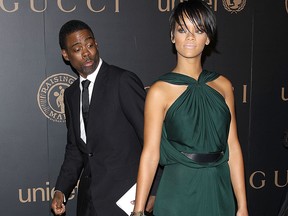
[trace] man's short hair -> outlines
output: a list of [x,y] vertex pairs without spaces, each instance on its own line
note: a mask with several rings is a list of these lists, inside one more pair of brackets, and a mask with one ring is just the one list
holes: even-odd
[[69,34],[70,36],[70,34],[80,30],[86,30],[90,31],[94,39],[94,34],[90,27],[85,23],[79,20],[71,20],[67,22],[61,27],[61,28],[59,32],[59,44],[61,48],[62,49],[66,49],[66,39]]

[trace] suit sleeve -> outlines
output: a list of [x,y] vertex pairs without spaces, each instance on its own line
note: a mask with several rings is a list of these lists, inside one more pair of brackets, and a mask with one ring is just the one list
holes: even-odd
[[55,190],[59,190],[64,193],[65,196],[67,200],[70,195],[70,194],[76,185],[82,170],[83,166],[83,161],[81,153],[78,148],[76,144],[75,134],[74,133],[72,119],[70,115],[70,108],[65,94],[64,93],[65,111],[67,131],[67,143],[66,145],[64,161],[61,167],[60,173],[57,180],[55,188]]
[[144,87],[142,83],[138,77],[133,73],[127,71],[123,73],[122,74],[120,79],[119,90],[119,98],[121,107],[126,117],[130,123],[134,128],[136,132],[141,144],[143,144],[144,122],[144,106],[146,94]]
[[[144,127],[144,107],[146,92],[142,83],[140,79],[133,73],[125,71],[127,73],[123,73],[120,80],[119,95],[121,106],[125,114],[127,119],[128,119],[135,129],[139,138],[141,144],[143,145]],[[157,188],[162,174],[162,167],[158,167],[156,175],[151,189],[151,195],[156,195]]]

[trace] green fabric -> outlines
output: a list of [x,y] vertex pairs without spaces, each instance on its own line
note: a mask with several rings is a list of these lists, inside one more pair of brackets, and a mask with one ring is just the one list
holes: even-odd
[[[235,215],[235,207],[228,163],[228,146],[227,142],[231,117],[229,109],[222,95],[218,92],[206,84],[220,76],[216,73],[203,70],[197,81],[189,76],[176,73],[168,73],[160,77],[159,80],[178,85],[186,85],[187,89],[180,95],[167,111],[163,126],[161,145],[160,164],[164,166],[164,171],[158,188],[154,210],[154,216],[231,216]],[[193,161],[182,154],[181,151],[189,153],[205,153],[223,151],[224,155],[222,159],[214,163],[206,164],[200,164]]]

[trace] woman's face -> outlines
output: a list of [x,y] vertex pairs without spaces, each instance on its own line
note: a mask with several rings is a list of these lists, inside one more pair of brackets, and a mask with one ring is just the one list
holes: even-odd
[[174,31],[174,36],[172,33],[171,35],[171,40],[175,45],[176,51],[177,49],[177,54],[178,58],[186,58],[190,59],[195,58],[201,58],[201,55],[204,49],[205,45],[208,45],[210,41],[207,35],[204,31],[198,30],[198,29],[185,15],[184,17],[184,21],[182,20],[180,24],[176,23]]

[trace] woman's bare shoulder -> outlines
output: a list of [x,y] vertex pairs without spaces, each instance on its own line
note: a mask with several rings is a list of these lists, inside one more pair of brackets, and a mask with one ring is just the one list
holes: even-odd
[[213,82],[215,86],[214,86],[223,96],[225,98],[231,94],[232,92],[233,94],[233,87],[231,81],[226,77],[222,75],[220,75],[217,79],[213,81]]
[[228,78],[223,75],[220,75],[215,81],[224,88],[230,88],[232,87],[232,83],[231,82]]
[[151,95],[158,96],[156,95],[162,96],[166,96],[164,95],[169,94],[169,91],[171,91],[172,86],[173,85],[163,81],[157,81],[147,89],[149,95]]
[[215,81],[215,82],[219,88],[220,88],[222,93],[224,96],[225,99],[226,97],[231,95],[232,93],[233,95],[233,87],[231,81],[226,77],[222,75],[220,75]]

